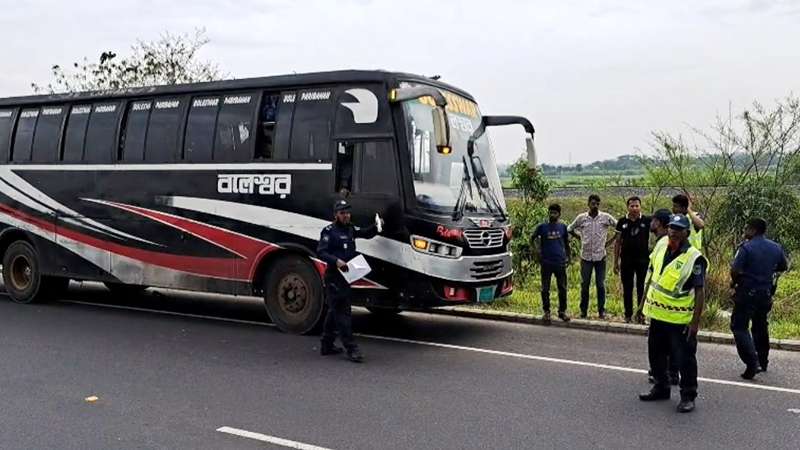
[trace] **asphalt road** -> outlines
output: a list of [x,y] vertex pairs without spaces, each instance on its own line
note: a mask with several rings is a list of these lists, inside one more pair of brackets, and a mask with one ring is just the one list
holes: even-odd
[[[115,299],[100,287],[73,288],[62,302],[39,305],[15,305],[0,295],[0,448],[48,449],[173,448],[286,448],[218,431],[223,426],[332,449],[489,448],[726,448],[800,448],[800,354],[774,351],[769,371],[753,383],[739,383],[740,366],[733,347],[700,343],[699,358],[701,380],[697,411],[684,416],[674,412],[677,392],[670,403],[642,404],[636,393],[649,388],[645,377],[646,353],[644,337],[407,313],[389,320],[378,320],[362,309],[354,312],[354,324],[368,362],[357,366],[338,357],[319,357],[317,338],[286,335],[265,323],[262,305],[254,299],[152,291],[131,300]],[[100,399],[90,404],[84,398],[94,395]],[[149,312],[144,309],[171,311],[175,314]]]

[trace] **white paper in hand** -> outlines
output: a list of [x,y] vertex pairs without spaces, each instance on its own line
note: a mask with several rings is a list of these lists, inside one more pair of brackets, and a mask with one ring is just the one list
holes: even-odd
[[362,254],[350,260],[347,264],[348,268],[348,272],[340,272],[346,281],[350,284],[364,277],[371,272],[371,268]]

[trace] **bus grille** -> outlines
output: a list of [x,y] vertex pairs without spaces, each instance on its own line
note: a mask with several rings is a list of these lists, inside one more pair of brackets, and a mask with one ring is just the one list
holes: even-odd
[[470,247],[474,249],[496,248],[503,246],[504,231],[501,229],[468,229],[464,231],[464,235]]
[[493,260],[474,262],[473,266],[470,270],[472,277],[477,280],[492,279],[496,279],[502,274],[504,266],[502,258],[497,260]]

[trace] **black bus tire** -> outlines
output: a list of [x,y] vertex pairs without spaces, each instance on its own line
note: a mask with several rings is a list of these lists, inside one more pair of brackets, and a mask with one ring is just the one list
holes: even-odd
[[140,294],[144,292],[149,286],[109,282],[102,283],[113,293],[120,296],[125,297],[135,296]]
[[3,257],[3,266],[2,271],[5,288],[12,301],[22,304],[28,304],[40,301],[45,297],[46,289],[42,289],[46,277],[41,276],[39,259],[35,249],[28,241],[18,240],[9,245]]
[[297,255],[289,255],[276,260],[272,265],[265,278],[264,293],[265,307],[270,318],[277,327],[285,332],[295,334],[307,334],[317,332],[322,323],[324,308],[324,298],[322,282],[318,273],[308,259]]

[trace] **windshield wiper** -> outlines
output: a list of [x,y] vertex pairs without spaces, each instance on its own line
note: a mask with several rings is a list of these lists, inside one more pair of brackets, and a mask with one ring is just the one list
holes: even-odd
[[500,214],[504,221],[508,218],[507,217],[494,190],[489,183],[483,165],[482,161],[479,156],[473,155],[470,159],[472,170],[474,177],[473,179],[478,189],[479,194],[490,211],[491,213],[495,210]]
[[462,157],[463,172],[462,177],[462,181],[458,196],[453,211],[452,217],[454,221],[460,221],[464,215],[464,210],[466,206],[468,197],[465,195],[467,190],[469,190],[469,198],[472,198],[472,185],[470,176],[467,165],[466,158]]

